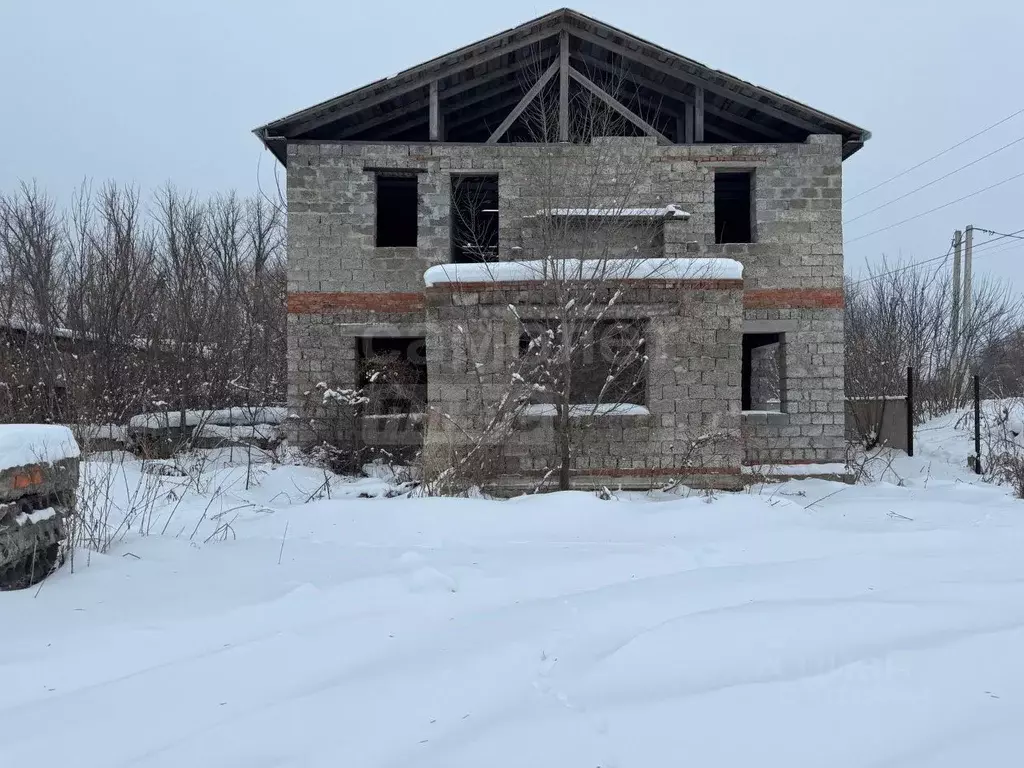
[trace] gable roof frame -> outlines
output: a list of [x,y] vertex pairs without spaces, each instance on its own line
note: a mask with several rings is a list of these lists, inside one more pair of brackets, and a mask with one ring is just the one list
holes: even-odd
[[[841,133],[844,141],[844,157],[851,155],[871,136],[866,130],[772,91],[711,68],[570,9],[561,9],[414,67],[257,128],[254,132],[284,163],[286,141],[317,138],[332,124],[337,124],[342,136],[360,136],[375,126],[385,126],[405,116],[409,131],[429,122],[427,113],[420,117],[411,113],[429,106],[429,92],[436,89],[440,102],[452,104],[456,97],[479,88],[479,101],[487,100],[486,87],[513,73],[521,73],[532,59],[534,66],[549,56],[559,57],[559,39],[569,37],[618,56],[624,68],[637,78],[636,86],[692,106],[703,94],[708,132],[724,138],[738,135],[727,125],[716,126],[720,120],[759,135],[784,140],[808,133]],[[571,55],[590,64],[598,64],[597,58],[579,49]],[[381,111],[390,101],[395,107],[387,112]]]

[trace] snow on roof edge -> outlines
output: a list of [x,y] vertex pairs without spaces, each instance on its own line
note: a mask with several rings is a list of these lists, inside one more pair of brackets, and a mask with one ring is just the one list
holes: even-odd
[[424,272],[424,284],[429,287],[439,284],[489,282],[515,282],[542,281],[553,277],[570,280],[625,279],[634,280],[657,279],[720,280],[742,280],[743,266],[736,260],[724,258],[652,258],[648,259],[595,259],[591,260],[571,259],[511,261],[480,263],[435,265]]

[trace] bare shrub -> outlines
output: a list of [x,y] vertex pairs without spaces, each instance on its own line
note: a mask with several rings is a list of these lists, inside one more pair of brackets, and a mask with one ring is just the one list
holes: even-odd
[[[971,315],[961,317],[957,333],[953,310],[953,284],[947,261],[937,266],[894,263],[884,260],[869,268],[867,279],[846,284],[845,313],[846,345],[846,396],[856,398],[874,398],[906,394],[906,367],[913,366],[915,377],[915,420],[966,406],[970,397],[968,381],[983,360],[983,352],[1018,333],[1024,320],[1022,300],[1011,293],[1008,285],[990,280],[974,280]],[[875,448],[884,412],[877,409],[878,419],[856,426],[866,448]]]
[[1018,498],[1024,499],[1024,398],[1003,398],[982,409],[982,438],[983,456],[975,460],[982,460],[982,469],[985,477],[997,483],[1008,485]]
[[75,511],[68,521],[68,542],[71,547],[106,553],[113,545],[122,541],[136,526],[144,536],[152,532],[155,512],[161,501],[160,477],[140,471],[134,482],[130,481],[123,456],[117,461],[83,461],[81,465],[81,477]]

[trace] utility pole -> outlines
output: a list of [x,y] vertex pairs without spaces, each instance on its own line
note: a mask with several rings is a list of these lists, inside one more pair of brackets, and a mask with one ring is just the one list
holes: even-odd
[[961,266],[962,244],[962,233],[959,229],[954,232],[954,253],[952,299],[952,356],[954,360],[959,349],[959,339],[961,303]]
[[[972,326],[972,260],[973,238],[973,225],[967,225],[965,236],[964,269],[963,306],[962,328],[968,339],[976,338],[975,330]],[[966,389],[969,379],[969,371],[965,359],[964,372],[964,389]],[[964,351],[967,352],[966,345]]]
[[972,309],[972,258],[973,236],[973,224],[966,227],[964,271],[963,306],[963,327],[970,334],[970,325]]

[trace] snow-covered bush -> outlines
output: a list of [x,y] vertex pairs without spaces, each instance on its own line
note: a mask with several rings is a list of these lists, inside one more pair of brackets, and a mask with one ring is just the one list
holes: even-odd
[[426,405],[426,383],[422,373],[413,369],[398,355],[385,353],[371,356],[362,361],[359,371],[360,387],[343,386],[322,381],[305,392],[299,416],[299,442],[310,445],[309,454],[316,462],[338,473],[355,473],[371,463],[408,467],[418,465]]
[[997,482],[1009,485],[1018,497],[1024,499],[1024,399],[1008,399],[997,402],[996,406],[983,409],[984,422],[983,426],[984,446],[983,469],[986,475]]

